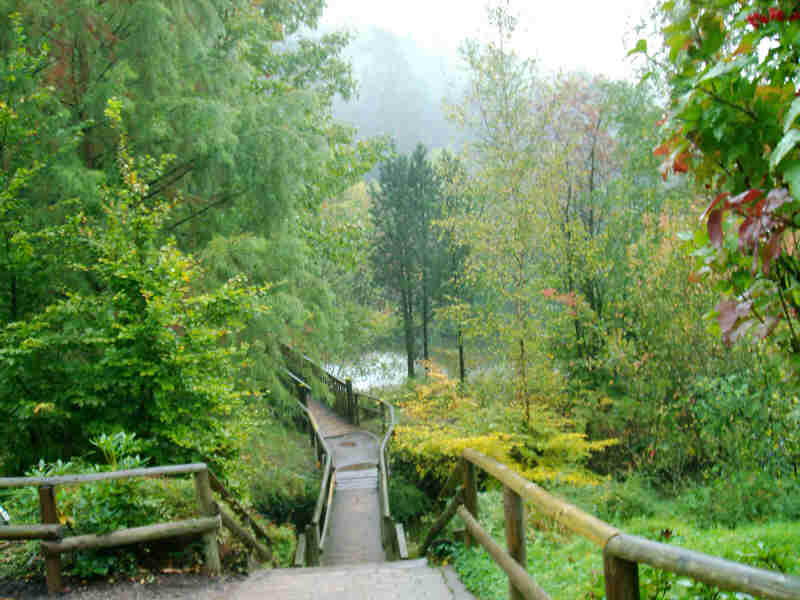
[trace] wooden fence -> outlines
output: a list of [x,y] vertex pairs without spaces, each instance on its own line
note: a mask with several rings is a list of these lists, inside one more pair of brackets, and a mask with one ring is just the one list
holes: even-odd
[[[0,526],[0,540],[41,540],[41,550],[45,557],[48,593],[55,594],[62,590],[61,565],[60,554],[76,550],[113,547],[189,535],[202,535],[207,569],[211,575],[221,571],[217,534],[221,526],[225,526],[263,561],[271,561],[273,554],[214,500],[213,490],[221,495],[237,515],[261,537],[267,539],[265,532],[203,463],[188,464],[55,477],[22,477],[0,478],[0,488],[38,486],[41,524]],[[67,528],[59,524],[56,496],[57,486],[83,484],[140,477],[149,478],[193,474],[199,510],[197,518],[123,529],[101,535],[67,536]]]
[[[422,555],[451,518],[457,514],[465,523],[468,532],[467,543],[477,542],[484,547],[509,578],[511,600],[524,599],[549,600],[548,594],[538,586],[526,571],[524,501],[529,503],[573,532],[591,541],[602,549],[607,600],[639,600],[638,564],[642,563],[731,591],[742,592],[758,597],[783,600],[800,599],[800,578],[757,568],[627,534],[547,492],[535,484],[523,478],[508,467],[472,449],[465,449],[459,468],[463,483],[439,519],[431,529],[422,547]],[[504,489],[506,551],[477,522],[478,512],[476,466],[502,482]]]

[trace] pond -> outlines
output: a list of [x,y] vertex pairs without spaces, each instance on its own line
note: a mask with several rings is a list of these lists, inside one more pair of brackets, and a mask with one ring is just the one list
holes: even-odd
[[391,386],[402,384],[406,380],[407,372],[406,354],[398,352],[387,352],[373,351],[364,355],[354,364],[326,364],[324,368],[337,377],[343,379],[347,377],[351,378],[354,388],[360,391],[365,391],[373,388]]

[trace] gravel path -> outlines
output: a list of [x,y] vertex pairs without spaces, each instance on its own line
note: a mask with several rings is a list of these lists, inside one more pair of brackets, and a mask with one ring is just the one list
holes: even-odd
[[85,586],[75,587],[66,593],[52,597],[47,595],[46,584],[42,582],[27,582],[0,580],[0,600],[27,600],[51,598],[64,600],[229,600],[231,591],[246,578],[242,575],[225,575],[215,578],[197,574],[170,574],[157,576],[151,581],[143,584],[136,582],[100,582]]

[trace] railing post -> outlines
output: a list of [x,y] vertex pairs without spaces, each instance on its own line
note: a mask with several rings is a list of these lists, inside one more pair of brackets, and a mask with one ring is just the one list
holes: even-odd
[[[504,504],[505,534],[508,553],[522,568],[526,569],[525,524],[524,513],[524,505],[521,497],[512,489],[504,484]],[[524,600],[523,593],[509,581],[509,600]]]
[[352,381],[349,377],[345,381],[347,398],[347,402],[350,419],[352,424],[358,426],[360,421],[358,408],[355,396],[353,392]]
[[[43,524],[57,524],[59,523],[55,498],[55,490],[54,486],[48,485],[38,487],[40,510],[40,517]],[[58,594],[62,591],[61,568],[61,563],[60,554],[56,553],[49,553],[42,548],[42,551],[45,556],[47,588],[50,595]]]
[[382,433],[386,433],[387,428],[386,421],[386,405],[382,402],[380,403],[381,409],[382,429]]
[[615,556],[604,549],[603,555],[606,600],[639,600],[639,589],[638,564]]
[[[468,512],[477,520],[478,516],[477,482],[475,465],[466,459],[462,457],[462,468],[464,479],[464,505]],[[475,543],[468,531],[465,536],[466,547],[470,547]]]
[[320,535],[319,530],[317,525],[313,523],[309,523],[306,528],[307,558],[307,566],[313,567],[320,565],[320,547],[319,549]]
[[[209,516],[217,516],[217,510],[216,505],[213,499],[208,470],[207,469],[196,472],[194,477],[196,492],[202,514]],[[217,531],[213,531],[203,534],[204,548],[207,568],[210,575],[218,575],[221,571],[221,564],[217,539]]]

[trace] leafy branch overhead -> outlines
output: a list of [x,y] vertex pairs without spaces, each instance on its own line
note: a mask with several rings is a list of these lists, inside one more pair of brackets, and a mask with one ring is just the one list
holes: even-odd
[[[716,307],[717,320],[725,340],[731,344],[750,330],[758,340],[772,334],[779,345],[800,360],[800,339],[797,328],[800,305],[800,263],[797,256],[797,231],[800,227],[800,105],[798,86],[798,59],[800,55],[800,12],[793,2],[761,2],[680,3],[666,0],[659,7],[664,45],[659,55],[649,55],[650,61],[667,72],[670,97],[667,113],[659,123],[664,142],[654,150],[662,159],[661,174],[666,178],[672,173],[691,173],[700,197],[706,206],[702,216],[706,231],[696,239],[696,279],[713,283],[725,297]],[[647,44],[642,39],[631,53],[648,53]]]

